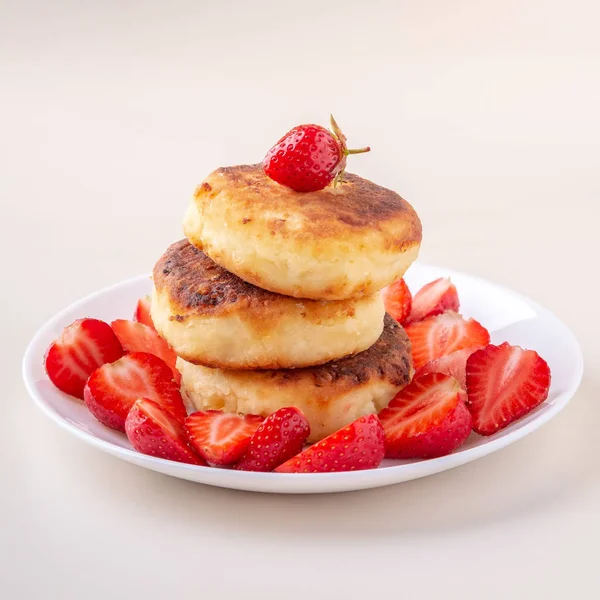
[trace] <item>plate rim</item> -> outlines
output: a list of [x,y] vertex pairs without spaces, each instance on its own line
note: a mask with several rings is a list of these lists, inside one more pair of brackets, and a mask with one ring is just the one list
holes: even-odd
[[[270,492],[274,490],[256,490],[256,485],[286,481],[286,485],[293,483],[289,493],[315,493],[314,489],[302,489],[317,482],[325,487],[344,482],[343,488],[323,491],[347,491],[378,487],[420,478],[457,467],[497,451],[521,439],[539,428],[559,413],[576,393],[583,379],[584,363],[581,347],[573,332],[552,312],[519,292],[481,277],[444,267],[419,262],[414,264],[422,268],[443,271],[450,277],[457,276],[469,278],[474,282],[494,287],[500,291],[518,298],[537,312],[544,313],[556,321],[570,339],[576,367],[568,382],[568,387],[556,397],[551,405],[530,422],[497,438],[475,447],[467,448],[442,457],[366,470],[329,473],[298,474],[251,472],[240,471],[180,463],[142,454],[101,439],[71,423],[53,409],[43,398],[34,385],[35,378],[34,371],[36,361],[40,359],[38,346],[59,321],[78,308],[103,295],[150,278],[148,274],[134,276],[92,292],[70,304],[46,320],[36,331],[27,346],[22,359],[22,375],[27,392],[39,409],[60,427],[91,446],[131,463],[159,472],[172,475],[200,483],[233,489]],[[187,476],[192,473],[204,473],[211,479],[222,479],[225,481],[198,481]],[[398,477],[400,472],[408,473],[409,477]],[[419,472],[411,474],[411,467]]]

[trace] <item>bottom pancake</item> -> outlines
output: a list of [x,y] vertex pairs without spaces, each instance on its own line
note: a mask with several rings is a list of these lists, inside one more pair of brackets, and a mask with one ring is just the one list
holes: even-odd
[[266,416],[284,406],[296,406],[304,412],[311,426],[310,442],[317,441],[366,414],[375,413],[386,407],[397,392],[410,382],[413,374],[409,340],[403,329],[386,314],[383,333],[371,348],[356,355],[315,367],[260,371],[223,370],[200,366],[178,359],[177,366],[182,375],[182,392],[196,410],[214,409],[243,414],[255,414]]

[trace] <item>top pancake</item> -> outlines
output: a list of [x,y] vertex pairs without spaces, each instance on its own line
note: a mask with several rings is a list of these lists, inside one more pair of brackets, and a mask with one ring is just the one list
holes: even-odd
[[256,286],[276,292],[297,297],[333,300],[360,296],[376,292],[401,276],[417,255],[421,237],[421,223],[414,209],[396,193],[355,175],[345,174],[343,184],[315,192],[300,193],[277,183],[265,175],[261,164],[218,168],[197,188],[184,221],[184,231],[189,240],[223,267]]

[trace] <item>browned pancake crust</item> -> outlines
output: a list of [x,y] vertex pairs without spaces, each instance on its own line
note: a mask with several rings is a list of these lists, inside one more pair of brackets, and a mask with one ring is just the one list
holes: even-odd
[[[343,183],[335,188],[331,186],[315,192],[300,193],[278,183],[267,177],[260,164],[222,167],[213,172],[197,189],[195,195],[197,201],[205,202],[213,200],[223,189],[235,196],[235,205],[241,224],[250,224],[257,214],[263,215],[272,210],[280,214],[282,206],[287,208],[282,218],[266,219],[266,227],[271,234],[298,239],[342,239],[362,231],[377,230],[388,233],[400,223],[404,229],[401,237],[391,235],[383,242],[386,250],[403,250],[421,241],[422,231],[419,218],[412,206],[395,192],[353,174],[345,173]],[[302,227],[298,229],[294,216],[302,217]],[[289,216],[293,220],[288,223]]]
[[304,380],[311,379],[316,388],[338,386],[350,388],[367,383],[371,380],[383,380],[397,386],[406,386],[412,378],[412,362],[410,341],[405,331],[393,318],[386,314],[384,321],[384,329],[378,341],[366,351],[318,366],[296,369],[286,369],[266,371],[262,374],[279,386],[293,385],[299,379]]
[[262,321],[267,334],[275,318],[284,310],[287,303],[304,304],[307,319],[317,314],[319,319],[350,317],[355,315],[354,300],[330,302],[311,300],[298,300],[262,289],[248,283],[219,266],[201,251],[184,239],[172,244],[154,266],[153,279],[157,291],[167,291],[172,309],[176,314],[170,318],[181,322],[192,316],[224,316],[242,310],[252,312],[254,318],[261,317],[255,324],[258,329]]

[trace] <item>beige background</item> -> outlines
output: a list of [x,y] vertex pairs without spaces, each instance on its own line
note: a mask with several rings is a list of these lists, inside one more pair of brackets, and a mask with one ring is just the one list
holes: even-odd
[[[593,0],[365,2],[160,2],[0,1],[0,174],[2,285],[2,433],[0,437],[0,595],[3,599],[212,598],[597,598],[600,593],[598,546],[600,531],[600,378],[597,211],[600,188],[600,10]],[[27,398],[20,377],[20,356],[37,327],[62,307],[97,288],[149,270],[168,243],[181,236],[180,221],[189,196],[205,174],[219,165],[258,160],[289,127],[303,121],[325,122],[332,110],[354,145],[371,144],[373,153],[352,159],[352,169],[398,191],[414,204],[424,221],[423,260],[466,271],[506,284],[554,310],[577,334],[587,359],[583,388],[559,417],[526,439],[490,457],[437,476],[381,490],[320,497],[276,497],[220,490],[160,476],[99,453],[54,427]]]

